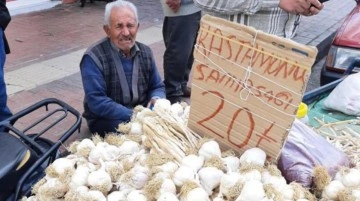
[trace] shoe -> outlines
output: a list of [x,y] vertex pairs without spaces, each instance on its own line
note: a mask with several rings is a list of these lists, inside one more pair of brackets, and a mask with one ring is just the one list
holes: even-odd
[[166,98],[172,103],[170,104],[179,103],[181,102],[181,97],[177,96],[172,96],[174,97],[170,97]]
[[182,98],[183,97],[190,97],[191,95],[191,88],[190,87],[186,87],[182,90],[183,92]]

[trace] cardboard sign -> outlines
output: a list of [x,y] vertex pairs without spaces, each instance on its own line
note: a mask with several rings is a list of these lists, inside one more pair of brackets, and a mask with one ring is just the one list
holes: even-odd
[[191,106],[188,127],[201,135],[213,138],[219,142],[223,149],[233,149],[241,154],[244,150],[254,147],[262,148],[267,154],[270,160],[276,160],[278,156],[294,120],[297,109],[301,101],[317,52],[316,48],[302,45],[290,40],[264,33],[253,28],[211,16],[205,15],[201,20],[201,25],[194,52],[195,59],[193,68]]

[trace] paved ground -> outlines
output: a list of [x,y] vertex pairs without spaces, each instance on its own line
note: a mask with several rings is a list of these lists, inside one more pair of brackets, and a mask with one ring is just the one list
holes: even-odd
[[[61,99],[72,106],[80,112],[82,112],[83,91],[78,66],[81,56],[87,46],[104,36],[102,28],[103,13],[105,2],[97,1],[93,4],[87,3],[84,8],[80,8],[78,3],[70,4],[61,4],[51,9],[14,16],[6,32],[9,41],[11,46],[12,52],[7,58],[5,71],[9,97],[8,103],[13,112],[17,112],[30,105],[45,98],[53,97]],[[317,16],[303,18],[297,36],[293,39],[300,43],[317,46],[322,54],[325,42],[331,41],[331,35],[348,12],[352,9],[355,4],[353,0],[334,1],[325,2],[325,9]],[[162,74],[162,57],[164,49],[161,33],[161,26],[163,17],[159,1],[155,0],[144,1],[140,0],[132,0],[139,8],[140,28],[138,39],[151,47],[154,53],[157,65]],[[86,137],[90,135],[84,121],[81,132],[73,136],[73,139]],[[27,124],[26,120],[23,125]]]

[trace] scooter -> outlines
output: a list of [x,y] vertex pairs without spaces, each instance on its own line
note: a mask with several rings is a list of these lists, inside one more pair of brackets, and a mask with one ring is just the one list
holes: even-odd
[[20,199],[24,196],[30,196],[31,192],[31,187],[39,180],[45,176],[45,169],[56,159],[62,156],[67,151],[61,151],[61,147],[77,129],[80,133],[81,121],[81,117],[80,113],[69,105],[62,101],[54,98],[48,98],[36,103],[0,122],[0,127],[2,131],[0,131],[0,200],[5,201],[16,201]]

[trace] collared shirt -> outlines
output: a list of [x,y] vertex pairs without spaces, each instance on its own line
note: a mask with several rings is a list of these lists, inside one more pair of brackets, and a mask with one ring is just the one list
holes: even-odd
[[292,38],[296,31],[300,21],[300,15],[292,14],[287,12],[283,10],[279,7],[279,0],[233,0],[194,0],[195,4],[201,8],[202,8],[204,12],[214,16],[220,17],[228,20],[250,26],[267,33],[287,38]]

